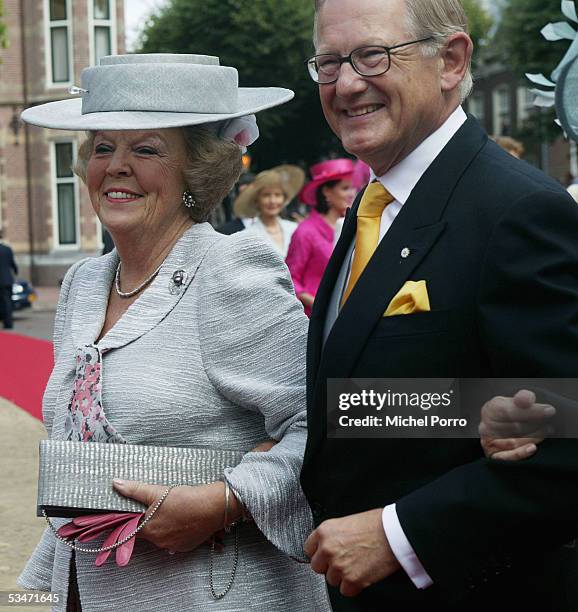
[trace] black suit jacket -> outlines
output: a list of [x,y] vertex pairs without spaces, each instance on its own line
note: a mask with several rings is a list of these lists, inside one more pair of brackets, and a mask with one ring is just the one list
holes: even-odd
[[240,218],[235,218],[223,224],[216,228],[217,232],[227,235],[231,235],[245,229],[245,226]]
[[12,272],[17,275],[18,271],[15,261],[12,249],[6,245],[0,243],[0,286],[7,287],[12,286],[14,278]]
[[[331,589],[334,610],[376,610],[389,603],[427,605],[436,609],[507,609],[524,603],[554,610],[577,610],[576,549],[561,546],[578,534],[578,443],[574,440],[544,440],[535,457],[518,463],[485,460],[478,440],[391,439],[387,440],[331,440],[326,438],[326,382],[328,378],[369,377],[576,377],[578,373],[578,207],[558,184],[535,169],[503,152],[470,117],[424,174],[383,239],[337,319],[324,347],[321,343],[327,305],[346,252],[355,235],[357,199],[318,291],[311,318],[308,347],[308,440],[301,481],[317,522],[395,503],[403,530],[435,585],[419,592],[402,571],[363,592],[359,597],[347,600]],[[432,312],[382,318],[385,309],[406,280],[426,280]],[[406,259],[399,255],[405,246],[412,252]]]

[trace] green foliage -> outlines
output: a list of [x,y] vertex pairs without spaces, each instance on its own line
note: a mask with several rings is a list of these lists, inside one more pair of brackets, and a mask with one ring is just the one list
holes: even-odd
[[[240,86],[282,86],[296,91],[295,99],[286,105],[259,114],[260,138],[251,149],[254,169],[259,170],[284,162],[310,164],[332,152],[343,154],[340,144],[326,124],[320,106],[317,87],[308,76],[303,61],[314,52],[311,40],[314,8],[314,0],[169,0],[168,4],[150,18],[141,37],[141,52],[201,53],[219,56],[222,64],[234,66],[239,70]],[[463,0],[470,24],[471,33],[477,50],[487,38],[493,21],[477,0]]]
[[566,40],[551,42],[545,40],[539,31],[549,22],[565,21],[565,18],[561,12],[561,0],[507,0],[504,6],[501,23],[495,37],[495,47],[500,57],[507,58],[507,62],[516,76],[523,78],[525,73],[542,73],[548,77],[561,60],[569,45],[570,41]]
[[8,38],[7,27],[4,18],[5,13],[4,6],[4,0],[0,0],[0,48],[6,48],[8,45]]
[[240,86],[253,87],[277,86],[290,88],[296,92],[296,98],[286,105],[259,113],[260,138],[251,149],[254,170],[260,170],[284,162],[309,164],[339,146],[323,118],[319,103],[317,87],[308,76],[303,61],[314,52],[311,40],[313,17],[313,2],[309,0],[194,0],[172,0],[156,15],[152,16],[146,25],[140,43],[142,52],[169,52],[207,54],[220,56],[221,64],[235,67],[239,70]]
[[[571,41],[565,40],[551,42],[544,39],[540,32],[543,27],[551,22],[567,21],[562,13],[560,0],[506,0],[503,5],[502,18],[493,40],[494,58],[503,63],[506,57],[507,65],[517,77],[529,87],[534,86],[524,78],[525,73],[541,73],[549,77],[567,51]],[[535,148],[542,142],[553,142],[563,134],[554,121],[556,113],[554,109],[539,109],[535,108],[520,128],[514,131],[513,135],[523,141],[527,149]]]
[[468,21],[470,34],[474,44],[474,64],[475,64],[480,50],[486,41],[493,24],[492,16],[480,5],[479,0],[462,0],[463,7],[468,17]]

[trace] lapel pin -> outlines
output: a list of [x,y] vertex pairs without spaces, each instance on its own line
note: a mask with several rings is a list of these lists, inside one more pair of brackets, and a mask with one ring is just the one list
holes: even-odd
[[174,272],[169,283],[169,292],[173,295],[179,295],[186,281],[186,271],[181,269]]
[[401,250],[401,252],[400,254],[403,259],[408,258],[411,252],[411,251],[409,248],[405,247]]

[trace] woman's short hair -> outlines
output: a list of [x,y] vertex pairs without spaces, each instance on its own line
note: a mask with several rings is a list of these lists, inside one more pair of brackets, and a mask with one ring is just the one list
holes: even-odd
[[324,183],[317,188],[316,195],[316,204],[315,208],[318,213],[323,214],[327,213],[330,209],[330,206],[323,192],[324,188],[332,188],[336,186],[341,180],[332,180]]
[[509,153],[519,158],[523,157],[525,150],[524,145],[519,141],[511,137],[507,136],[492,136],[493,140],[501,147]]
[[[188,210],[194,221],[199,222],[206,221],[209,217],[212,210],[224,199],[240,176],[242,169],[242,153],[239,145],[219,139],[210,127],[201,126],[187,126],[182,128],[187,154],[187,163],[183,171],[184,182],[196,201],[196,205]],[[74,168],[75,173],[85,182],[87,166],[93,150],[95,132],[87,132],[87,139],[79,146],[77,163]]]

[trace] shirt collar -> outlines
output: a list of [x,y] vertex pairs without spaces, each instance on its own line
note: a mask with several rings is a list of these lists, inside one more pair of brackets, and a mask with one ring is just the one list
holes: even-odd
[[396,200],[403,205],[409,197],[413,189],[427,169],[467,119],[466,113],[459,105],[457,108],[440,127],[423,141],[406,157],[390,169],[383,175],[378,177],[371,170],[370,182],[376,177]]

